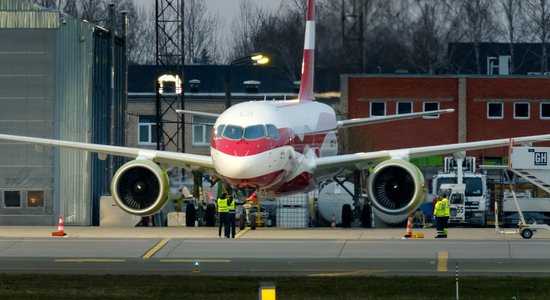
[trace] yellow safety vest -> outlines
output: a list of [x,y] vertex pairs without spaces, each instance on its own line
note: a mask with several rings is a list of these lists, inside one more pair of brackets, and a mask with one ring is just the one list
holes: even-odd
[[234,215],[235,211],[235,199],[234,199],[230,202],[232,203],[228,205],[228,211],[229,213],[233,213]]
[[228,212],[227,198],[219,198],[217,201],[218,211],[219,213]]
[[443,217],[445,216],[445,212],[448,206],[448,202],[443,200],[446,200],[446,198],[444,198],[438,201],[437,202],[434,208],[434,215],[437,217]]
[[449,217],[450,217],[450,207],[449,202],[447,198],[444,198],[441,200],[444,204],[444,216]]

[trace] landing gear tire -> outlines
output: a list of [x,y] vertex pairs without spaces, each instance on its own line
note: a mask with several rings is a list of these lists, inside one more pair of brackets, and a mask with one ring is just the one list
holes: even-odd
[[520,232],[521,236],[525,239],[530,239],[533,235],[533,231],[531,229],[525,228],[527,229],[524,229]]
[[345,204],[342,208],[342,227],[346,228],[350,228],[351,227],[352,215],[351,205],[349,204]]
[[186,206],[186,216],[185,214],[186,220],[186,226],[189,227],[194,227],[195,223],[195,219],[196,213],[194,204],[190,203],[189,202]]
[[252,230],[255,230],[256,229],[256,225],[257,225],[256,223],[256,219],[255,218],[251,218],[251,226],[250,226]]
[[240,230],[244,230],[246,226],[246,218],[243,212],[243,214],[239,219],[239,228]]
[[214,204],[208,204],[206,207],[205,218],[205,222],[207,227],[213,227],[215,226],[216,212],[216,208]]

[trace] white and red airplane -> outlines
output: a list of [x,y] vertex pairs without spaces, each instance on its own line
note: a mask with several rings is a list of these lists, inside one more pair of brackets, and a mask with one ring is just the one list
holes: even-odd
[[[314,0],[308,0],[308,6],[301,83],[298,99],[287,101],[254,101],[236,104],[219,115],[207,113],[180,111],[184,113],[199,114],[217,117],[211,139],[211,156],[152,150],[0,134],[0,140],[85,150],[103,155],[115,155],[133,159],[117,170],[111,184],[111,192],[119,207],[130,214],[145,216],[158,212],[166,203],[170,189],[166,173],[158,164],[166,164],[214,174],[235,187],[252,187],[261,195],[277,195],[309,191],[317,187],[320,182],[338,175],[373,167],[368,182],[368,196],[378,217],[388,223],[401,222],[424,202],[424,177],[418,168],[408,161],[412,158],[445,154],[485,148],[508,146],[510,139],[501,139],[392,150],[337,155],[338,129],[436,114],[449,113],[452,109],[379,117],[337,120],[336,113],[330,106],[314,101],[313,82],[315,32],[314,9]],[[528,143],[550,140],[550,134],[514,138],[516,143]]]

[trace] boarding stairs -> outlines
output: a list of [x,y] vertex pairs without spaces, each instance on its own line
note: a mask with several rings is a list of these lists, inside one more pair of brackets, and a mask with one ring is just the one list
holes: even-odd
[[[509,165],[507,169],[527,181],[549,193],[550,193],[550,167],[549,162],[550,152],[550,148],[546,147],[516,147],[510,145]],[[533,233],[538,229],[550,230],[550,226],[545,224],[527,224],[516,198],[515,192],[511,189],[512,195],[520,217],[519,228],[519,232],[522,237],[528,239],[532,237]]]

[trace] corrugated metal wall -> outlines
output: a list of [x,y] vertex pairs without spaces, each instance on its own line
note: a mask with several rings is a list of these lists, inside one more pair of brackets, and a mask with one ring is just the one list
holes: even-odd
[[[55,52],[54,39],[55,31],[50,29],[0,29],[0,88],[0,132],[5,133],[50,138],[54,136],[54,91],[55,74],[54,70]],[[36,152],[34,145],[2,142],[0,146],[0,225],[24,225],[29,224],[48,225],[53,223],[54,195],[53,148],[46,148]],[[44,200],[41,205],[35,206],[28,202],[29,192],[44,191]],[[9,194],[19,195],[19,199],[7,200]]]
[[[72,141],[91,142],[92,93],[93,85],[93,54],[94,48],[93,33],[94,27],[89,23],[81,21],[69,16],[63,16],[65,20],[56,31],[56,79],[55,126],[56,138]],[[57,158],[59,162],[56,166],[56,194],[59,198],[60,208],[60,214],[64,215],[66,224],[83,225],[91,224],[91,211],[90,154],[82,151],[66,149],[59,149]]]
[[[60,13],[48,11],[20,0],[1,0],[0,5],[0,87],[0,106],[8,109],[0,111],[0,132],[5,133],[108,144],[110,131],[110,69],[108,33],[90,24]],[[43,152],[36,152],[33,145],[0,143],[0,206],[0,224],[19,225],[55,225],[59,214],[63,214],[67,225],[99,225],[99,197],[109,192],[108,171],[106,163],[98,160],[97,155],[73,150],[44,148]],[[115,89],[117,107],[125,100],[124,81],[124,66],[125,56],[120,39],[116,46]],[[35,189],[45,191],[45,206],[39,209],[26,207],[27,192]],[[22,205],[17,208],[5,208],[3,196],[5,190],[21,190]],[[116,109],[116,119],[123,123],[126,112]],[[124,127],[117,126],[118,135],[123,136]]]

